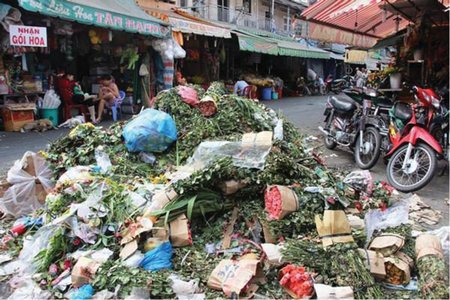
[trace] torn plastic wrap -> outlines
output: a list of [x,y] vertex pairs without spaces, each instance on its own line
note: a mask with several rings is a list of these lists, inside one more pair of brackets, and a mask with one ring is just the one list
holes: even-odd
[[373,180],[370,171],[366,170],[358,170],[350,173],[346,176],[343,182],[348,185],[352,187],[353,189],[367,193],[369,195],[371,195],[373,190]]
[[[53,174],[44,158],[36,153],[30,152],[26,152],[21,160],[17,160],[14,164],[12,168],[8,171],[7,178],[8,183],[12,185],[5,193],[0,200],[0,209],[4,212],[17,217],[28,214],[42,207],[45,198],[46,192],[53,188],[54,185],[51,179]],[[27,172],[27,169],[32,170]]]
[[376,230],[380,230],[385,229],[391,227],[396,227],[402,224],[407,224],[409,220],[409,204],[404,200],[397,202],[393,205],[384,211],[377,209],[373,209],[366,213],[365,218],[364,217],[365,222],[367,241],[370,241],[373,233]]
[[187,162],[187,167],[193,167],[195,170],[203,168],[214,161],[221,158],[231,157],[234,165],[237,167],[258,169],[263,170],[267,156],[271,149],[271,145],[264,145],[255,143],[253,144],[239,142],[217,141],[206,141],[208,142],[203,142],[198,146],[193,155]]

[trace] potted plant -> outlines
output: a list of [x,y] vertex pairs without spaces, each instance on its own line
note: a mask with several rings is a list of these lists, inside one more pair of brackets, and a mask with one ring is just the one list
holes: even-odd
[[384,71],[383,71],[385,75],[390,77],[390,85],[392,89],[399,89],[401,86],[402,73],[401,75],[402,70],[401,68],[392,66],[385,68]]

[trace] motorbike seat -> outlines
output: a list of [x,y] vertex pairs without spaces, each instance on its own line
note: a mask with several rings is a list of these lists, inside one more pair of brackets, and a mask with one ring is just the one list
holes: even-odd
[[350,99],[339,98],[332,96],[331,97],[330,102],[331,104],[336,110],[344,112],[351,112],[355,110],[357,106],[356,105],[354,101]]
[[410,105],[409,104],[398,102],[400,103],[396,103],[394,110],[394,116],[402,120],[407,120],[411,119],[412,115],[412,110]]

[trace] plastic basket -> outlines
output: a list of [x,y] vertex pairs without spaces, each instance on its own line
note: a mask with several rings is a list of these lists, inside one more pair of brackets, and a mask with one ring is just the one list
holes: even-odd
[[40,111],[40,115],[42,119],[47,119],[51,121],[54,127],[59,125],[59,117],[58,108],[41,108]]

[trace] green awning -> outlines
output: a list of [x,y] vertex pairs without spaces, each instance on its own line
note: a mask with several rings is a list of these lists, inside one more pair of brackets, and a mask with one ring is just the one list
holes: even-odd
[[330,59],[330,53],[324,50],[318,48],[312,47],[308,47],[304,46],[297,42],[283,41],[277,41],[279,49],[279,55],[284,56],[300,57],[304,58],[325,59]]
[[241,34],[237,34],[239,45],[240,50],[245,51],[260,53],[272,55],[278,55],[278,47],[277,43],[273,42],[269,42],[261,38],[245,35]]
[[170,36],[170,30],[168,24],[156,18],[151,17],[139,8],[133,0],[38,0],[18,0],[19,5],[26,10],[50,16],[78,22],[80,23],[135,33],[163,38]]

